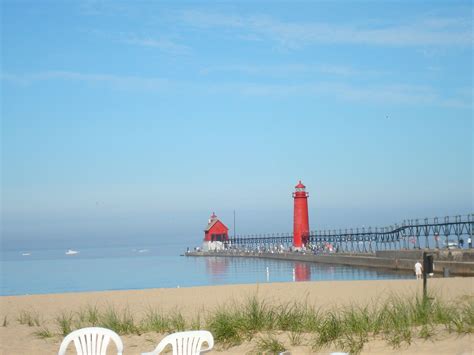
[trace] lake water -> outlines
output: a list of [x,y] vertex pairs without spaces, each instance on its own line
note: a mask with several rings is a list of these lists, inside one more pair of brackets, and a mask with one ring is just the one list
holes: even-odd
[[414,278],[409,274],[337,265],[313,264],[301,262],[280,261],[248,258],[190,257],[179,256],[180,250],[179,246],[151,246],[149,247],[138,247],[88,248],[78,249],[79,253],[74,255],[66,255],[64,249],[20,250],[2,251],[0,264],[1,282],[0,295],[17,295],[87,291],[185,287],[210,285],[276,282],[291,282],[327,280],[354,280],[399,279]]

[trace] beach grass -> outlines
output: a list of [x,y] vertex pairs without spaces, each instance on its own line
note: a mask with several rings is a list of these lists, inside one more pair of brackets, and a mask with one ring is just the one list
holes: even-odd
[[[40,318],[38,313],[36,312],[24,310],[19,313],[19,315],[17,319],[19,323],[23,325],[27,325],[31,327],[36,326],[40,326]],[[5,325],[7,322],[5,316],[4,323]]]
[[[170,329],[173,331],[183,331],[187,329],[188,327],[187,323],[184,317],[180,311],[176,311],[171,313],[170,318]],[[190,325],[189,328],[193,328]]]
[[203,319],[201,313],[199,313],[191,320],[190,325],[190,329],[193,330],[199,330],[203,328],[204,326]]
[[142,332],[151,331],[159,333],[166,333],[179,331],[183,331],[186,329],[200,329],[202,324],[199,316],[188,323],[186,322],[185,318],[179,310],[166,314],[163,312],[155,309],[149,308],[146,312],[145,316],[141,322],[138,327]]
[[98,315],[98,326],[110,329],[121,335],[130,334],[136,334],[140,335],[142,331],[141,327],[135,323],[134,317],[128,308],[119,309],[109,306],[103,314]]
[[291,345],[293,346],[297,346],[301,345],[303,340],[302,337],[302,332],[298,331],[290,331],[288,335],[289,340]]
[[71,312],[62,312],[55,319],[57,326],[59,330],[59,334],[64,336],[76,329],[87,327],[101,327],[110,329],[121,335],[130,334],[140,334],[143,328],[137,325],[132,314],[128,308],[119,309],[109,306],[103,311],[101,311],[95,306],[89,306],[75,313]]
[[96,305],[92,306],[93,305],[88,305],[84,308],[81,308],[77,313],[77,321],[79,322],[78,327],[81,327],[82,323],[88,326],[97,326],[99,323],[100,313],[98,308]]
[[215,340],[226,348],[240,344],[243,340],[243,334],[242,330],[243,326],[242,318],[240,309],[235,307],[229,308],[221,307],[206,319],[206,327],[213,335]]
[[[212,333],[217,344],[223,349],[234,346],[253,339],[261,350],[269,352],[279,348],[277,342],[282,340],[272,337],[274,332],[287,333],[290,345],[297,346],[308,339],[308,345],[315,351],[333,346],[353,354],[359,353],[367,342],[375,337],[383,338],[394,350],[405,344],[410,345],[414,338],[430,339],[441,330],[462,335],[474,333],[474,303],[472,298],[460,299],[455,302],[446,302],[436,297],[410,297],[392,296],[382,302],[374,302],[365,306],[355,305],[321,310],[303,303],[297,303],[274,305],[261,300],[254,296],[242,302],[230,302],[204,314],[200,313],[188,319],[177,309],[166,312],[149,307],[138,322],[127,308],[120,309],[109,306],[102,310],[95,306],[89,306],[77,312],[64,312],[55,318],[60,335],[65,335],[78,328],[89,326],[99,326],[111,329],[120,334],[139,334],[150,332],[163,334],[192,329],[207,329]],[[31,326],[40,326],[39,315],[33,312],[21,311],[18,319],[19,323]],[[53,336],[52,332],[43,327],[35,333],[42,338]]]
[[55,335],[53,332],[46,327],[43,326],[38,330],[33,333],[35,336],[41,339],[45,339],[54,337]]
[[155,309],[149,308],[146,312],[145,316],[140,325],[143,330],[149,332],[165,333],[171,331],[171,328],[168,316],[162,312]]
[[284,344],[279,341],[278,340],[275,336],[271,334],[266,334],[268,335],[261,336],[257,338],[255,350],[259,353],[270,354],[278,354],[287,350]]
[[301,303],[293,303],[291,304],[284,304],[277,307],[274,312],[274,316],[275,322],[274,327],[280,330],[286,331],[299,332],[305,331],[310,332],[317,330],[320,322],[320,317],[319,310],[308,306],[307,304]]
[[74,314],[71,312],[65,312],[65,311],[55,318],[59,331],[60,335],[61,335],[65,336],[71,332],[76,328],[74,325]]

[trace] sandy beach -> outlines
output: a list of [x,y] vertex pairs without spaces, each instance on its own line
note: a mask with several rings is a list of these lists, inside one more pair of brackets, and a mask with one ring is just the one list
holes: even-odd
[[[0,353],[5,355],[36,354],[55,354],[63,337],[57,335],[44,339],[32,334],[41,327],[19,324],[18,317],[23,310],[37,315],[42,327],[46,327],[57,333],[56,317],[65,312],[77,312],[88,306],[96,306],[100,309],[111,307],[118,309],[128,309],[136,321],[140,320],[151,307],[166,312],[173,312],[178,310],[186,317],[193,317],[197,314],[206,314],[223,305],[242,302],[250,297],[255,296],[271,304],[279,304],[299,301],[322,309],[345,306],[353,304],[364,305],[383,300],[394,294],[411,297],[422,293],[422,282],[414,280],[386,280],[382,281],[347,281],[280,283],[182,288],[176,289],[159,289],[74,293],[38,295],[10,296],[0,296],[0,319],[4,325],[0,329]],[[381,340],[373,339],[366,344],[362,353],[379,354],[413,354],[473,354],[472,335],[460,336],[441,332],[431,340],[415,339],[411,345],[394,350]],[[429,289],[440,298],[449,301],[474,297],[474,278],[429,279]],[[164,335],[153,333],[146,333],[139,335],[122,335],[126,354],[136,354],[152,350]],[[251,352],[255,346],[250,342],[226,350],[216,349],[210,353],[238,354]],[[292,346],[285,344],[292,354],[305,354],[314,353],[309,346]],[[338,350],[329,348],[319,352],[325,354]],[[287,339],[284,334],[276,334],[281,339]]]

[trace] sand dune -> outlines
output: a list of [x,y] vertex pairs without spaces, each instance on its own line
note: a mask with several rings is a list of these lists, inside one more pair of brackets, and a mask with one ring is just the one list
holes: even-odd
[[[413,296],[422,292],[422,282],[414,280],[343,281],[282,283],[201,287],[173,289],[159,289],[53,294],[41,295],[7,296],[0,297],[0,321],[7,320],[7,327],[0,327],[0,353],[5,355],[36,354],[53,354],[57,352],[62,338],[58,336],[47,339],[40,339],[32,334],[39,327],[22,325],[16,320],[23,309],[38,315],[42,323],[55,330],[55,317],[65,311],[75,312],[88,305],[94,305],[100,308],[112,306],[118,308],[128,308],[138,321],[151,306],[169,313],[178,308],[186,317],[191,317],[199,312],[211,312],[217,307],[228,302],[238,302],[255,295],[266,302],[278,304],[297,301],[324,308],[353,304],[365,304],[382,300],[393,294]],[[442,333],[437,341],[415,341],[410,347],[399,350],[393,350],[382,341],[372,340],[364,348],[363,353],[379,354],[383,353],[412,354],[469,354],[473,352],[471,335],[459,337]],[[454,300],[459,297],[474,296],[474,278],[429,279],[429,288],[442,298],[448,300]],[[126,354],[138,354],[143,351],[151,351],[164,335],[148,333],[143,335],[123,336]],[[252,343],[245,343],[239,346],[220,352],[234,354],[245,353],[253,349]],[[308,346],[290,347],[292,354],[307,354],[312,352]],[[328,353],[333,349],[328,349],[320,353]],[[280,334],[282,340],[286,339],[286,335]]]

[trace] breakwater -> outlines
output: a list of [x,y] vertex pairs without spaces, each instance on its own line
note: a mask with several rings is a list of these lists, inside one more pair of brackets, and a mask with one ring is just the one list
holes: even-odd
[[405,271],[413,271],[416,260],[422,260],[423,251],[431,252],[434,256],[435,274],[447,274],[461,276],[474,276],[474,249],[468,250],[394,250],[378,251],[374,253],[346,253],[316,254],[300,252],[283,252],[279,253],[261,252],[246,252],[234,250],[187,252],[184,256],[195,257],[205,257],[209,256],[230,257],[265,258],[268,259],[281,260],[343,265]]

